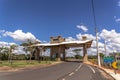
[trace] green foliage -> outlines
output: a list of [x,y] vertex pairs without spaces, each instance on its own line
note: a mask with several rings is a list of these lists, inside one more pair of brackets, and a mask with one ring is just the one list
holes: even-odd
[[79,55],[75,55],[75,59],[82,59],[82,56]]
[[90,55],[89,54],[88,59],[97,59],[97,55]]
[[15,59],[16,57],[16,60],[26,60],[27,55],[23,54],[18,54],[20,55],[16,55]]
[[120,69],[120,60],[117,64],[119,71]]
[[81,49],[74,49],[73,52],[74,52],[78,55],[80,53]]
[[5,66],[6,66],[14,68],[20,68],[34,66],[48,64],[55,63],[57,61],[46,61],[48,62],[44,61],[41,61],[41,63],[36,62],[38,61],[33,60],[32,59],[31,64],[27,64],[29,63],[25,60],[14,60],[12,64],[11,64],[7,61],[1,61],[0,67]]
[[7,60],[9,56],[9,48],[5,47],[1,47],[0,50],[0,60]]
[[0,55],[0,59],[3,60],[8,60],[8,56],[10,56],[6,53],[1,53]]
[[103,58],[105,55],[103,53],[98,53],[101,55],[99,56]]

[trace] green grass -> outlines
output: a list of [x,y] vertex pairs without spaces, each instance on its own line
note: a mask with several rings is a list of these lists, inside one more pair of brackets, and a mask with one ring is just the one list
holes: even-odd
[[34,60],[32,60],[30,64],[29,61],[23,60],[14,60],[12,63],[12,64],[7,61],[0,61],[0,67],[7,66],[13,68],[22,68],[26,67],[33,66],[41,65],[48,64],[48,65],[52,63],[55,63],[57,61],[43,61],[39,62]]
[[120,71],[120,60],[118,63],[118,68]]

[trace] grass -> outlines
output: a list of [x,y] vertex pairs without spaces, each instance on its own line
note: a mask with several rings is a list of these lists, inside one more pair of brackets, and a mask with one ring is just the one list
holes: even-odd
[[30,64],[29,61],[23,60],[14,60],[12,63],[12,64],[7,61],[0,61],[0,67],[7,66],[13,68],[22,68],[26,67],[33,66],[41,65],[48,64],[48,65],[52,63],[55,63],[57,61],[43,61],[39,62],[35,60],[32,60]]
[[120,60],[118,63],[118,68],[120,71]]

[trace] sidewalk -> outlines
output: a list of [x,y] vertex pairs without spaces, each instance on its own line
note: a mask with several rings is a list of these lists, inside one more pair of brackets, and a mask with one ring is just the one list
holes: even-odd
[[120,80],[120,73],[116,73],[115,75],[114,70],[107,69],[103,68],[100,69],[102,69],[112,76],[115,80]]
[[91,62],[87,62],[85,63],[99,68],[103,70],[110,75],[116,80],[120,80],[120,73],[117,72],[115,75],[114,70],[101,67],[98,66],[98,65],[90,63]]

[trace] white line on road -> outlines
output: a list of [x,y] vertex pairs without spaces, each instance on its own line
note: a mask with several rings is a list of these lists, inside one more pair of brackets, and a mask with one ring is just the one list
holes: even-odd
[[77,68],[80,69],[82,65],[82,64]]
[[64,80],[65,80],[65,78],[61,79]]
[[78,71],[78,69],[74,70],[77,71]]
[[73,72],[68,75],[71,76],[75,73]]
[[74,70],[77,71],[81,68],[82,64],[80,64],[78,68]]
[[95,73],[95,71],[91,66],[87,66],[93,71],[91,72]]

